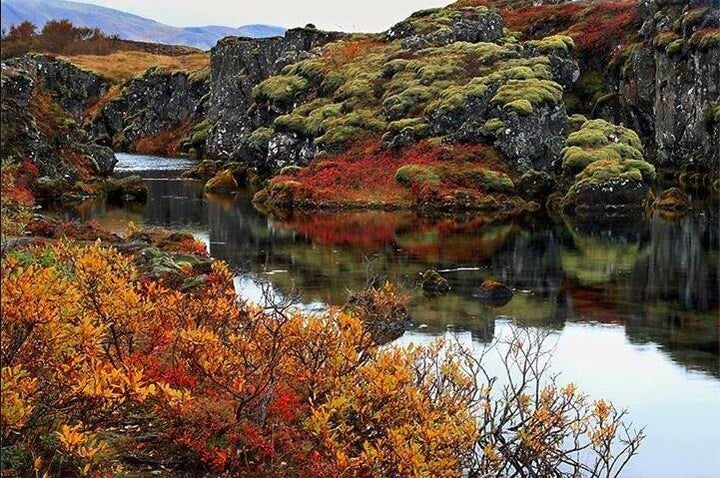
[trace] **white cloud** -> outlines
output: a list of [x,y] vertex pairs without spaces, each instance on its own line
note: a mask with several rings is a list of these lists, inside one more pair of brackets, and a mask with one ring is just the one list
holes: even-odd
[[367,0],[351,2],[346,1],[316,0],[295,1],[279,0],[196,0],[190,1],[168,0],[86,0],[85,2],[113,8],[140,15],[164,23],[177,26],[221,25],[234,26],[256,23],[270,24],[288,27],[301,26],[311,22],[320,28],[332,30],[374,32],[383,31],[416,10],[445,5],[453,0]]

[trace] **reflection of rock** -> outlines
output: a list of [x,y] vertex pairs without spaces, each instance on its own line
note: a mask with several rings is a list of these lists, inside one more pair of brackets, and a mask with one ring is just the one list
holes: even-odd
[[685,211],[689,208],[689,199],[686,193],[678,188],[673,187],[664,191],[658,196],[654,202],[653,207],[663,211],[670,211],[674,212]]
[[506,304],[513,298],[513,292],[511,288],[505,284],[491,280],[486,280],[481,285],[478,291],[478,297],[480,300],[488,305],[495,306],[501,306]]
[[447,280],[434,269],[429,269],[422,274],[421,288],[427,293],[437,295],[446,293],[450,290],[450,286]]
[[618,228],[597,229],[583,225],[571,229],[571,235],[573,242],[573,247],[563,248],[560,254],[560,262],[565,276],[573,279],[584,286],[609,283],[624,273],[630,272],[635,266],[640,257],[648,253],[648,246],[641,241],[643,231],[647,232],[646,228],[642,227],[647,225],[646,221],[642,221],[629,228]]

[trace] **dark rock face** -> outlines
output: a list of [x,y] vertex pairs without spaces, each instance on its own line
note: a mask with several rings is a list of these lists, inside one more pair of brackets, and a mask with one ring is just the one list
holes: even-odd
[[209,92],[209,77],[201,73],[191,74],[184,72],[168,72],[154,67],[139,77],[128,81],[117,95],[93,116],[90,127],[91,133],[97,140],[121,150],[128,150],[135,141],[156,135],[174,128],[182,128],[201,121],[205,113],[204,109],[206,96]]
[[76,118],[81,119],[86,108],[94,101],[106,94],[109,89],[110,85],[98,75],[81,69],[63,60],[42,55],[32,55],[28,64],[30,68],[35,67],[34,75],[42,82],[42,86],[62,108]]
[[708,119],[710,109],[720,104],[720,47],[716,41],[702,41],[702,31],[720,27],[720,10],[713,0],[665,2],[649,0],[641,2],[639,10],[645,20],[640,32],[645,41],[632,50],[622,68],[614,90],[617,94],[617,108],[602,108],[600,113],[633,128],[644,139],[646,150],[656,157],[656,163],[674,167],[692,164],[712,170],[720,167],[720,151],[717,140],[720,135],[720,125]]
[[[656,63],[655,130],[658,162],[673,165],[680,163],[699,163],[711,168],[720,168],[720,147],[717,142],[712,142],[710,129],[706,127],[706,113],[711,101],[717,102],[720,98],[720,46],[704,51],[689,52],[685,59],[676,59],[664,52],[655,54]],[[719,125],[714,125],[715,137]]]
[[495,145],[502,154],[513,162],[519,171],[526,171],[532,168],[545,171],[554,168],[560,156],[565,140],[567,117],[564,105],[537,107],[530,116],[521,116],[515,113],[506,113],[505,119],[506,127],[498,130]]
[[642,217],[649,190],[648,186],[641,181],[620,177],[613,177],[604,181],[592,182],[585,182],[578,185],[573,194],[566,202],[565,208],[575,215],[580,221],[609,221],[614,219],[623,220]]
[[211,51],[211,83],[207,117],[212,127],[207,142],[207,151],[210,156],[222,159],[243,160],[245,155],[242,148],[243,140],[260,124],[255,113],[247,111],[252,102],[252,91],[255,86],[265,79],[280,72],[283,67],[309,57],[312,50],[342,36],[338,33],[325,32],[311,28],[298,28],[287,31],[284,37],[261,39],[253,39],[230,37],[221,40]]
[[303,138],[294,133],[279,132],[273,135],[268,144],[268,151],[265,163],[273,169],[281,168],[287,165],[291,165],[306,166],[314,157],[317,152],[317,148],[311,139]]
[[84,111],[101,95],[105,93],[108,86],[100,77],[81,70],[66,62],[39,55],[27,55],[2,63],[2,136],[1,145],[3,162],[31,161],[39,168],[39,174],[46,182],[60,185],[80,179],[110,175],[117,161],[112,150],[90,142],[85,131],[77,125],[82,121]]

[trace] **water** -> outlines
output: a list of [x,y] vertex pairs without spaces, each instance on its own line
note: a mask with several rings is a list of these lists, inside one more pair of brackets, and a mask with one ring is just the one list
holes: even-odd
[[[411,293],[410,311],[417,325],[398,341],[424,343],[452,332],[468,343],[483,344],[504,333],[514,321],[553,331],[556,348],[552,363],[564,382],[575,381],[584,392],[630,409],[632,422],[646,426],[646,441],[623,475],[632,478],[720,477],[720,400],[718,267],[720,244],[718,205],[705,203],[686,217],[675,221],[654,217],[625,228],[583,228],[536,218],[486,226],[469,222],[423,220],[406,213],[357,213],[294,215],[283,220],[269,219],[254,209],[246,192],[234,198],[204,195],[201,183],[176,179],[188,162],[119,154],[119,174],[139,173],[146,179],[150,193],[147,205],[109,204],[92,200],[58,214],[96,220],[113,230],[123,231],[129,221],[142,225],[189,230],[208,245],[212,256],[225,260],[237,270],[236,284],[244,297],[257,300],[262,296],[256,279],[266,278],[280,296],[298,290],[307,309],[320,309],[326,304],[344,304],[348,290],[363,288],[369,274],[401,283]],[[473,295],[484,279],[502,280],[517,289],[513,300],[501,308],[485,308]],[[416,288],[419,274],[430,267],[441,270],[453,287],[446,297],[428,299]]]

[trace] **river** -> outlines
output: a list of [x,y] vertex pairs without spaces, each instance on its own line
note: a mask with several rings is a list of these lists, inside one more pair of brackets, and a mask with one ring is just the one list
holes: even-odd
[[[411,293],[410,310],[416,325],[397,342],[425,343],[450,333],[468,343],[484,344],[506,331],[514,321],[552,331],[555,349],[552,362],[564,382],[575,382],[582,391],[630,410],[632,422],[645,427],[647,438],[623,475],[632,478],[714,478],[720,476],[719,260],[720,242],[718,203],[699,203],[685,218],[668,220],[656,216],[625,227],[583,228],[536,217],[488,226],[468,221],[418,219],[413,214],[380,212],[295,215],[285,220],[272,220],[254,210],[247,192],[233,198],[205,195],[200,182],[178,179],[180,171],[190,165],[190,161],[118,154],[117,174],[141,174],[150,188],[147,204],[111,204],[95,199],[54,213],[70,218],[94,219],[109,229],[123,231],[128,222],[190,231],[206,243],[212,256],[227,261],[237,272],[236,284],[241,295],[253,301],[260,298],[259,278],[269,282],[279,295],[296,290],[307,308],[320,308],[327,304],[343,304],[349,290],[363,288],[370,273],[403,285]],[[484,279],[502,280],[517,290],[514,299],[499,309],[483,306],[473,294]],[[430,267],[441,271],[453,288],[442,298],[426,298],[417,286],[419,274]]]

